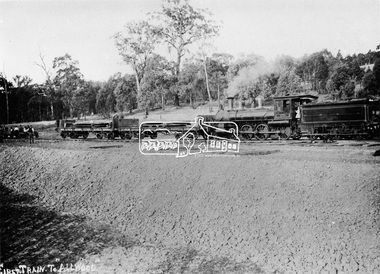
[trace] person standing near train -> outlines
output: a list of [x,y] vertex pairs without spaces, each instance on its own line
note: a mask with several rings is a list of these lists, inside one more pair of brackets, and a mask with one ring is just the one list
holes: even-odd
[[29,135],[29,138],[30,144],[34,143],[34,130],[30,125],[28,131]]

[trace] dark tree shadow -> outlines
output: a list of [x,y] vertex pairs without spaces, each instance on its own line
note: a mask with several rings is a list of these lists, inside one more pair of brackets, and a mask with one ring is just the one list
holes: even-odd
[[[127,249],[140,244],[108,225],[93,221],[85,217],[71,214],[63,214],[38,206],[36,197],[26,194],[19,194],[0,183],[0,274],[2,269],[18,269],[20,265],[32,266],[41,266],[54,265],[58,268],[60,264],[74,264],[87,255],[99,254],[104,249],[108,247],[123,247]],[[187,273],[211,274],[232,273],[251,273],[259,274],[264,273],[261,269],[251,262],[244,262],[238,263],[225,257],[209,257],[193,249],[186,248],[170,249],[164,260],[151,271],[170,274]],[[49,271],[45,269],[44,273],[57,273],[57,271]]]
[[0,264],[3,264],[3,268],[11,269],[17,267],[22,264],[32,266],[45,265],[58,262],[63,263],[75,263],[87,254],[99,254],[104,248],[112,246],[121,246],[129,248],[136,244],[134,241],[123,234],[114,230],[108,225],[96,223],[82,216],[67,214],[60,214],[54,211],[42,208],[41,206],[37,205],[35,197],[27,194],[19,194],[0,183]]

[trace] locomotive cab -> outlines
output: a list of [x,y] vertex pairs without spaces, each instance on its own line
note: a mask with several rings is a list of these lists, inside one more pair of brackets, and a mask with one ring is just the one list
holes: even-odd
[[299,118],[300,110],[300,106],[306,104],[310,103],[314,101],[319,98],[317,96],[309,95],[297,95],[293,96],[274,97],[274,120],[282,120],[287,121]]
[[291,137],[294,139],[299,139],[301,135],[298,124],[299,124],[300,112],[300,106],[309,103],[318,99],[318,96],[308,95],[294,95],[290,96],[274,97],[274,120],[268,122],[268,125],[273,132],[277,132],[277,135],[272,136],[279,136],[283,138],[287,139]]

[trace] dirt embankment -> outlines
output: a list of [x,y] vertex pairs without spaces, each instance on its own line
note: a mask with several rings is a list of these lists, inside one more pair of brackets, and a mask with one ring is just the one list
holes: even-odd
[[[76,142],[70,147],[3,147],[0,155],[1,165],[0,178],[6,186],[17,191],[37,196],[40,203],[60,211],[82,214],[111,225],[137,240],[144,246],[126,250],[104,250],[103,254],[89,256],[87,260],[104,260],[104,270],[124,268],[125,273],[162,273],[152,271],[168,259],[168,249],[190,248],[209,255],[229,258],[238,263],[250,262],[266,272],[303,273],[309,272],[318,273],[380,273],[380,160],[371,156],[369,148],[326,146],[321,147],[281,146],[246,146],[240,156],[234,157],[187,157],[182,159],[166,156],[142,156],[135,143],[124,143],[120,147],[104,149],[82,148],[83,142]],[[264,149],[273,150],[267,155],[249,152]]]

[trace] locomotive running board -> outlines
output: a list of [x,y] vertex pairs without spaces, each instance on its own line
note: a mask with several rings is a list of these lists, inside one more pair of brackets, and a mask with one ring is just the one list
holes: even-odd
[[278,134],[282,132],[280,131],[276,130],[278,131],[241,131],[240,130],[239,135],[244,134]]

